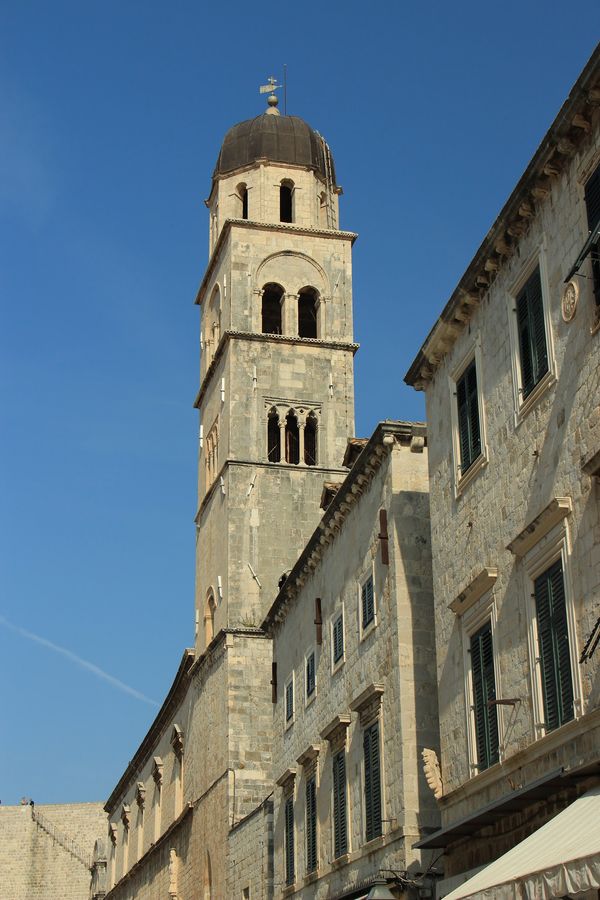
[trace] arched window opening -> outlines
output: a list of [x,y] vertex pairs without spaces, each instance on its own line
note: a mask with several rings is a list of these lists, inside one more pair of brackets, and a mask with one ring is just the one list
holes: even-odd
[[283,288],[276,284],[266,284],[263,290],[262,299],[262,333],[282,334],[282,308]]
[[248,220],[248,192],[247,187],[245,183],[241,183],[237,188],[237,193],[240,203],[240,208],[241,218]]
[[293,222],[293,195],[294,185],[292,181],[286,180],[281,182],[280,189],[280,222],[291,223]]
[[319,223],[322,227],[327,227],[327,201],[325,192],[321,192],[318,199],[319,201],[318,219]]
[[317,338],[317,311],[318,301],[317,292],[312,288],[303,288],[300,292],[298,298],[298,333],[300,337],[307,338]]
[[317,417],[311,412],[308,416],[306,421],[304,433],[304,461],[306,465],[313,466],[317,464]]
[[299,429],[297,417],[291,409],[286,417],[285,438],[286,462],[296,465],[299,465]]
[[268,417],[267,430],[268,460],[271,462],[280,462],[281,458],[280,435],[279,417],[276,409],[272,408],[269,412]]
[[205,609],[204,623],[205,629],[205,643],[207,647],[214,637],[214,621],[216,604],[212,592],[210,592],[207,598]]

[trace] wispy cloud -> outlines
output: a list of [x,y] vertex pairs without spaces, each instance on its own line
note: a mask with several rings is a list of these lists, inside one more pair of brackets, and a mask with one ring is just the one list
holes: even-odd
[[10,622],[4,617],[0,615],[0,625],[29,640],[47,648],[63,656],[76,665],[90,672],[125,693],[139,700],[155,707],[160,704],[106,672],[94,664],[80,657],[71,651],[47,639]]

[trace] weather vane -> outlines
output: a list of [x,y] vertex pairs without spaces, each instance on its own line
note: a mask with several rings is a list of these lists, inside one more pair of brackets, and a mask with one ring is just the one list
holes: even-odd
[[284,94],[284,116],[287,112],[287,107],[286,96],[287,92],[286,87],[287,77],[286,79],[287,65],[284,64],[284,73],[283,84],[278,84],[276,77],[272,75],[267,78],[268,83],[259,87],[259,93],[262,94],[269,93],[268,102],[273,112],[275,112],[278,103],[278,99],[275,92],[279,89],[283,88]]

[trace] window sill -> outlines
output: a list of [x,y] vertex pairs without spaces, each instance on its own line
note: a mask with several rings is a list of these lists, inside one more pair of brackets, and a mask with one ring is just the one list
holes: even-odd
[[376,616],[375,619],[368,624],[365,629],[361,628],[361,632],[360,639],[361,642],[367,639],[373,632],[376,628],[378,623]]
[[311,694],[310,696],[305,699],[305,709],[311,706],[314,702],[316,698],[316,687]]
[[375,837],[370,840],[365,842],[363,846],[363,850],[369,852],[373,851],[377,849],[385,843],[385,836],[382,834]]
[[338,661],[333,663],[331,672],[332,676],[342,669],[345,664],[345,658],[343,655]]
[[549,370],[538,383],[527,397],[518,407],[515,413],[515,425],[518,427],[531,410],[538,402],[543,395],[555,384],[557,380],[553,371]]
[[347,864],[350,860],[350,853],[349,851],[332,860],[331,863],[332,868],[340,867]]
[[306,874],[303,881],[304,885],[307,886],[313,883],[318,880],[319,876],[318,869],[316,869]]
[[295,721],[295,717],[292,717],[290,720],[286,721],[284,726],[284,730],[287,731],[293,727]]
[[477,476],[479,472],[487,466],[488,462],[487,452],[485,453],[481,453],[474,462],[470,465],[468,469],[462,477],[457,478],[457,481],[455,495],[457,499],[460,496]]

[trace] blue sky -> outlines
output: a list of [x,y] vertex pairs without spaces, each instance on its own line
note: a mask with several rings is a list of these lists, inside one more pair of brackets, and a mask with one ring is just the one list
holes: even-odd
[[355,336],[362,346],[356,360],[357,434],[368,435],[380,418],[423,418],[423,400],[401,380],[430,328],[594,48],[600,22],[598,7],[582,2],[429,3],[338,2],[266,5],[232,2],[226,6],[188,2],[85,2],[6,0],[0,6],[0,216],[2,441],[0,447],[0,676],[3,687],[0,739],[0,800],[7,805],[27,794],[39,802],[105,800],[143,737],[174,675],[184,647],[192,643],[197,420],[192,404],[198,385],[198,311],[192,303],[207,260],[207,213],[203,203],[222,137],[230,125],[263,112],[258,86],[288,65],[288,111],[306,119],[329,139],[342,187],[342,227],[360,232],[354,255]]

